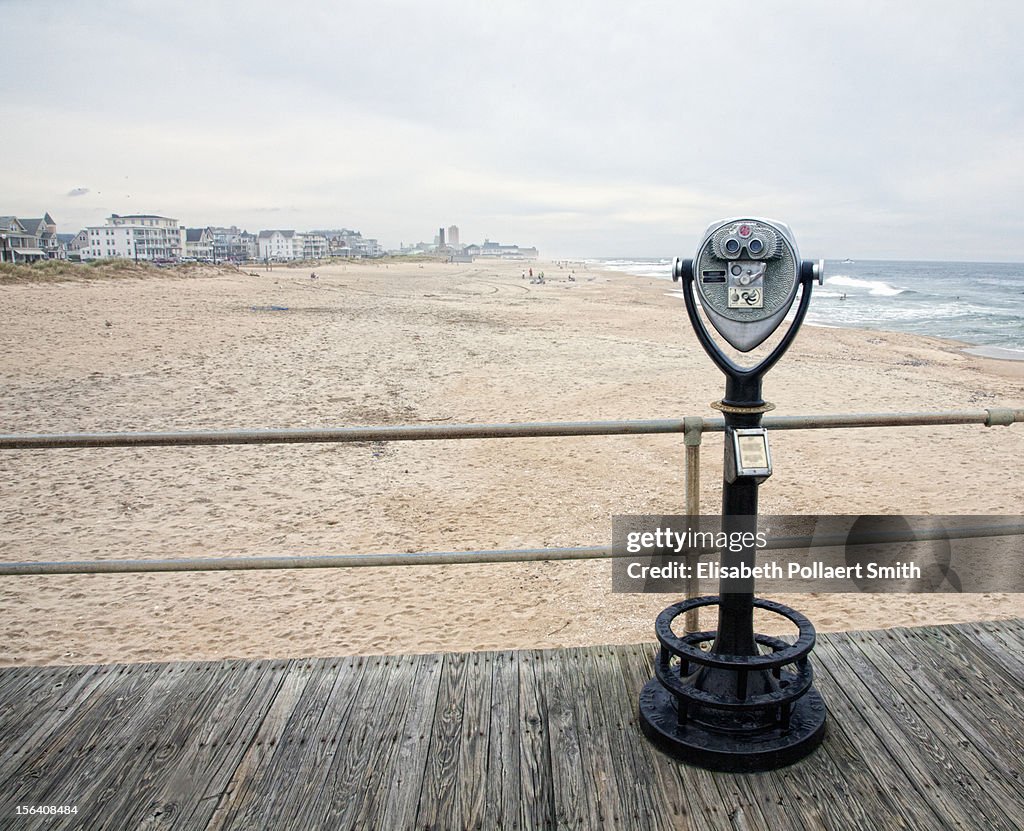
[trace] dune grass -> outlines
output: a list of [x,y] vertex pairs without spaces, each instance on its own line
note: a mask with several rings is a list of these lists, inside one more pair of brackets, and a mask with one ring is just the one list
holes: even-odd
[[82,263],[59,260],[45,260],[33,263],[0,263],[0,285],[27,283],[77,282],[131,278],[142,279],[149,277],[172,277],[181,278],[211,276],[220,273],[233,273],[238,270],[233,266],[211,266],[207,264],[185,263],[164,267],[160,267],[144,261],[136,262],[121,258],[109,258]]

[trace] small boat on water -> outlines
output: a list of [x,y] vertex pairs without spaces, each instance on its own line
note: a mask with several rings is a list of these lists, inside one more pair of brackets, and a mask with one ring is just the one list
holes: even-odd
[[852,264],[855,262],[851,259],[847,258],[842,261],[843,264]]

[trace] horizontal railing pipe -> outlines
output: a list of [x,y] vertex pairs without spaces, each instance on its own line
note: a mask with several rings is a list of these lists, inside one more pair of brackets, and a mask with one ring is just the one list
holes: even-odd
[[[563,548],[482,550],[472,551],[310,556],[292,556],[193,558],[151,560],[141,559],[85,561],[0,563],[0,576],[9,576],[218,571],[382,567],[424,565],[494,564],[524,562],[604,559],[635,556],[606,545]],[[986,537],[1024,535],[1024,522],[996,525],[916,529],[851,534],[837,533],[811,537],[806,535],[769,538],[762,550],[793,550],[823,547]]]
[[[213,431],[40,434],[0,434],[0,450],[232,445],[370,442],[504,438],[522,438],[683,433],[686,429],[685,419],[660,419],[575,422],[536,422],[488,424],[430,425]],[[976,424],[991,425],[1024,422],[1024,409],[999,408],[988,410],[972,410],[945,412],[785,416],[766,416],[761,423],[771,429],[799,429]],[[722,418],[702,418],[697,425],[702,432],[720,432],[725,428]]]
[[444,552],[310,556],[288,556],[197,558],[151,560],[147,559],[23,563],[0,563],[0,576],[75,574],[100,574],[152,572],[303,569],[379,567],[418,565],[455,565],[607,558],[611,556],[611,546],[552,549],[520,549]]
[[[853,414],[796,416],[765,416],[762,420],[762,425],[775,430],[849,428],[903,426],[932,426],[978,424],[987,426],[1006,425],[1017,422],[1024,422],[1024,409],[997,408],[990,410],[973,410],[927,413],[905,413]],[[715,429],[720,430],[721,419],[716,419]]]
[[656,434],[684,432],[683,419],[580,422],[535,422],[495,424],[427,425],[366,427],[134,433],[26,434],[0,435],[0,450],[24,449],[229,445],[372,442],[504,438],[564,437],[569,436]]

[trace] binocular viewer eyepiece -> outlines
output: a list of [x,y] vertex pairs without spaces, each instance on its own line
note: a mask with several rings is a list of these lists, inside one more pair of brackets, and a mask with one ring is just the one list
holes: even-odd
[[749,352],[766,340],[781,324],[794,302],[800,284],[811,279],[823,280],[823,262],[802,262],[791,230],[785,223],[762,218],[733,218],[712,223],[706,230],[693,260],[675,260],[672,279],[683,280],[685,290],[689,293],[691,284],[709,321],[728,343],[741,352]]
[[731,226],[720,227],[712,236],[712,244],[715,255],[724,260],[738,259],[744,251],[748,256],[766,260],[778,258],[782,253],[780,239],[773,229],[761,222],[758,226],[748,221],[734,222]]

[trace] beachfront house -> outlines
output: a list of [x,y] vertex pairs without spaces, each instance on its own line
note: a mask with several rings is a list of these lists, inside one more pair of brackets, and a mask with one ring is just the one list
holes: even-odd
[[203,261],[212,260],[214,256],[214,237],[210,228],[186,228],[185,258]]
[[89,244],[81,250],[82,260],[124,257],[138,260],[167,261],[180,259],[185,247],[185,230],[176,219],[153,215],[140,215],[124,216],[112,214],[104,226],[91,226],[86,229]]
[[316,230],[308,233],[320,235],[326,238],[328,250],[326,255],[341,257],[374,257],[383,255],[383,250],[376,239],[364,239],[359,231],[347,229],[337,229],[333,230]]
[[46,257],[46,253],[40,246],[39,237],[29,231],[22,222],[15,216],[0,216],[0,262],[20,263],[37,261]]
[[47,259],[62,259],[60,245],[57,235],[56,223],[49,214],[45,213],[43,217],[37,218],[18,218],[27,233],[35,238],[36,245],[34,247],[39,248]]
[[71,233],[56,233],[58,250],[57,259],[68,260],[71,254],[71,247],[76,241],[79,235]]
[[66,242],[66,255],[69,260],[81,261],[83,250],[89,247],[89,233],[87,229],[84,229],[73,235],[66,235],[71,238]]
[[358,249],[359,255],[365,257],[380,257],[384,255],[384,250],[376,238],[368,238],[363,240],[361,245]]
[[258,255],[260,260],[280,261],[297,260],[303,257],[303,244],[302,235],[298,234],[293,230],[261,230],[258,235]]
[[213,256],[216,261],[229,261],[242,262],[256,259],[258,255],[258,244],[256,235],[240,230],[235,226],[229,227],[212,227],[208,229],[213,236]]

